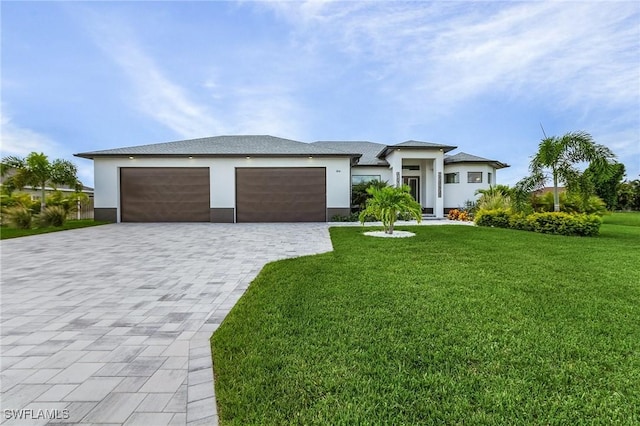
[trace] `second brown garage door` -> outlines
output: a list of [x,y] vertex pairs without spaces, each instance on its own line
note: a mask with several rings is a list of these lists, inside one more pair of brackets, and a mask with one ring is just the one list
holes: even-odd
[[121,221],[126,222],[210,222],[210,195],[209,168],[167,168],[142,167],[138,168],[120,168]]
[[326,168],[236,168],[236,222],[326,222]]

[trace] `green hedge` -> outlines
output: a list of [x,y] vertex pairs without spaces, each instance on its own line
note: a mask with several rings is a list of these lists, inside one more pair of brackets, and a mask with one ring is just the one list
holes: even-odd
[[534,213],[529,215],[525,215],[520,213],[513,213],[507,210],[501,209],[494,210],[480,210],[476,216],[476,225],[481,226],[498,227],[530,231],[551,234],[583,236],[593,236],[598,234],[602,221],[600,216],[593,214],[571,214],[563,212],[552,212]]

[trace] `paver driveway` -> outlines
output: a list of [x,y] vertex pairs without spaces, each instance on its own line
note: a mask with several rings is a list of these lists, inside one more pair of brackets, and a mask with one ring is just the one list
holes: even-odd
[[93,424],[141,424],[158,426],[168,424],[217,424],[209,338],[264,264],[273,260],[328,251],[332,249],[326,224],[204,224],[116,224],[2,241],[0,245],[2,266],[1,309],[2,424],[49,424],[48,418],[25,422],[11,417],[59,417],[53,422]]

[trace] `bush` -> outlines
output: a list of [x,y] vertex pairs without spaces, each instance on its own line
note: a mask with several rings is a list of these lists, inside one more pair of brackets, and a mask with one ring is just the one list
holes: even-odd
[[511,213],[505,209],[498,209],[486,210],[480,209],[477,214],[475,221],[478,226],[498,227],[503,228],[510,228],[510,217]]
[[358,212],[354,212],[349,215],[345,216],[346,215],[336,215],[332,216],[331,221],[334,222],[357,222],[359,219],[359,214]]
[[[574,213],[580,213],[604,215],[606,212],[606,205],[598,196],[589,196],[586,199],[578,194],[570,194],[563,192],[559,194],[560,207],[563,212]],[[548,192],[540,196],[534,195],[532,199],[532,205],[535,211],[540,212],[553,212],[554,208],[553,192]]]
[[3,215],[11,226],[18,229],[30,229],[32,222],[32,214],[30,210],[20,205],[16,205],[16,206],[5,209]]
[[549,212],[535,213],[528,215],[516,213],[503,209],[496,209],[492,210],[480,210],[476,218],[476,224],[479,226],[485,226],[506,228],[538,232],[540,233],[581,236],[594,236],[598,234],[602,221],[601,217],[595,214],[573,214],[562,212]]
[[38,219],[39,225],[45,227],[51,227],[49,226],[57,227],[62,226],[65,222],[67,213],[62,206],[48,206],[39,214]]
[[547,212],[543,213],[535,213],[527,217],[528,224],[533,231],[542,233],[566,235],[593,236],[598,234],[602,220],[599,215],[591,214],[572,214],[561,212]]
[[450,210],[447,216],[448,220],[463,221],[469,221],[474,220],[472,216],[469,212],[464,210],[463,210],[454,209]]

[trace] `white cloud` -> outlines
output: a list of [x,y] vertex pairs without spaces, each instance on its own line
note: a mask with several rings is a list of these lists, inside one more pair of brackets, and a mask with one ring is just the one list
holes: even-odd
[[636,81],[640,65],[638,59],[638,20],[640,9],[635,3],[607,3],[523,2],[494,4],[461,2],[437,3],[356,2],[352,3],[279,2],[266,4],[297,28],[297,37],[306,38],[311,45],[322,39],[365,61],[375,62],[389,86],[389,93],[408,105],[437,104],[439,109],[457,104],[479,94],[501,92],[516,96],[528,97],[554,93],[560,100],[559,107],[577,106],[585,103],[613,105],[637,101],[637,93],[628,89]]
[[3,105],[3,110],[0,114],[1,136],[2,143],[1,145],[2,157],[9,156],[18,156],[23,157],[32,152],[43,152],[48,155],[59,150],[59,145],[47,136],[27,128],[22,127],[14,122],[6,113],[6,109]]
[[59,159],[66,159],[76,164],[78,171],[78,178],[86,185],[93,186],[93,164],[82,160],[78,161],[67,148],[47,135],[24,127],[14,122],[12,118],[6,113],[7,107],[3,105],[0,115],[1,153],[1,157],[12,156],[25,157],[32,152],[43,153],[47,155],[50,160]]

